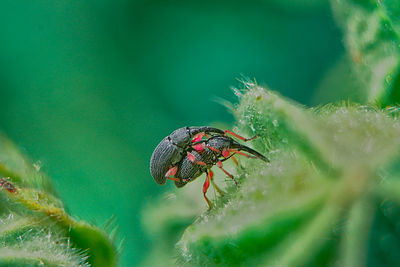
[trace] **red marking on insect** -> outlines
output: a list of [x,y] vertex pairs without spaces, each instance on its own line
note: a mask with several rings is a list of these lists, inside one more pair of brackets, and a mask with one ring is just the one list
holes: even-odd
[[189,161],[194,162],[196,159],[194,155],[192,153],[188,152],[187,151],[187,156]]
[[192,140],[193,144],[194,143],[201,141],[205,134],[202,132],[196,135],[195,136]]
[[15,186],[10,182],[9,182],[7,178],[1,178],[0,181],[0,187],[5,188],[8,192],[12,193],[16,193],[16,191],[17,191]]
[[194,147],[192,148],[199,152],[202,152],[205,148],[205,147],[204,143],[200,143],[202,144],[198,144],[191,147]]
[[226,158],[230,156],[230,151],[228,149],[224,149],[222,152],[222,156]]
[[188,160],[198,165],[204,166],[208,165],[206,163],[202,161],[198,161],[194,155],[192,153],[188,152],[187,153]]
[[175,175],[178,169],[178,168],[179,167],[175,166],[171,168],[170,168],[165,175],[166,177],[170,177]]

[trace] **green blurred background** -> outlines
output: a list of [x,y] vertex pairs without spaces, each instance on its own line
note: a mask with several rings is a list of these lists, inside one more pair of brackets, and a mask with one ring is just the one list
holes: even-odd
[[125,239],[125,247],[121,260],[121,266],[139,265],[151,248],[151,244],[143,230],[140,215],[144,205],[171,189],[172,185],[161,187],[154,182],[148,171],[149,158],[158,142],[176,128],[187,125],[207,125],[218,122],[232,125],[233,118],[226,108],[214,100],[220,98],[234,102],[236,98],[229,87],[238,85],[237,78],[244,77],[254,78],[287,96],[307,105],[326,100],[320,95],[330,95],[334,89],[324,87],[327,73],[333,76],[344,52],[341,34],[334,21],[327,1],[264,0],[260,1],[131,1],[124,0],[58,1],[42,0],[28,1],[2,0],[0,5],[0,128],[52,177],[58,191],[72,215],[101,225],[114,214],[120,227],[120,237]]

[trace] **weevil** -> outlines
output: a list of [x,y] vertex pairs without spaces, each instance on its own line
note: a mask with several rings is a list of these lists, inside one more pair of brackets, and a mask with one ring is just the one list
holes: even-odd
[[[189,149],[192,144],[202,140],[204,136],[208,137],[209,135],[213,136],[224,135],[229,133],[239,138],[243,138],[230,131],[206,126],[202,126],[200,127],[183,127],[174,131],[160,142],[154,150],[150,160],[150,171],[152,176],[157,183],[162,185],[166,183],[166,180],[176,169],[177,164],[186,156],[187,149]],[[245,138],[241,140],[251,140]]]
[[12,193],[16,193],[17,191],[16,187],[9,181],[9,177],[4,177],[6,178],[1,178],[0,181],[0,188],[5,188],[8,192]]
[[251,158],[258,158],[266,162],[270,161],[266,157],[251,148],[239,143],[230,137],[226,136],[218,136],[218,135],[195,143],[192,147],[191,151],[187,150],[187,154],[177,166],[176,172],[168,179],[175,180],[175,185],[179,188],[185,186],[187,183],[192,181],[204,173],[206,173],[206,179],[203,185],[203,195],[210,208],[212,205],[206,195],[208,189],[211,182],[219,194],[223,195],[222,190],[213,182],[213,173],[211,169],[215,164],[218,167],[237,184],[236,178],[223,168],[223,163],[221,163],[236,154],[245,156]]

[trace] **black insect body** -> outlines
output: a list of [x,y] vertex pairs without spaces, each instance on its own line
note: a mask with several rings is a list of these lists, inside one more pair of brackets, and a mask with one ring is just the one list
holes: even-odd
[[248,141],[254,139],[255,137],[247,139],[228,130],[222,130],[215,128],[204,126],[202,127],[183,127],[176,130],[162,140],[155,149],[151,157],[150,164],[150,171],[155,181],[159,184],[165,184],[167,179],[174,180],[177,187],[181,187],[200,176],[203,172],[207,174],[205,182],[203,186],[203,193],[206,200],[211,208],[211,204],[206,195],[210,181],[219,193],[222,195],[222,191],[217,187],[213,181],[213,173],[210,169],[216,164],[220,169],[237,183],[233,176],[223,169],[222,162],[232,157],[237,164],[236,160],[232,155],[238,154],[253,158],[259,158],[265,161],[269,161],[265,157],[256,151],[246,146],[242,145],[226,135],[229,134],[244,141]]
[[233,176],[224,169],[222,162],[230,158],[235,154],[237,154],[252,158],[258,158],[267,162],[269,160],[258,152],[250,148],[239,143],[233,139],[227,136],[219,135],[221,136],[214,136],[204,140],[197,142],[192,146],[193,150],[187,152],[187,154],[177,166],[177,170],[173,177],[168,178],[175,180],[175,185],[179,188],[194,180],[202,174],[206,172],[206,180],[203,186],[203,194],[210,208],[211,204],[206,195],[210,182],[211,182],[218,192],[222,195],[222,191],[217,187],[213,181],[213,172],[210,170],[215,164],[227,175],[237,183]]
[[165,185],[167,177],[174,173],[175,169],[174,167],[186,156],[187,150],[191,145],[193,143],[201,140],[204,135],[225,135],[224,131],[216,128],[204,126],[202,127],[183,127],[176,130],[162,140],[155,149],[151,157],[150,164],[150,171],[155,181],[159,184]]
[[218,156],[215,152],[205,147],[201,153],[195,150],[193,150],[186,155],[178,166],[176,174],[174,175],[175,185],[179,188],[194,180],[202,174],[206,172],[210,169],[220,160]]

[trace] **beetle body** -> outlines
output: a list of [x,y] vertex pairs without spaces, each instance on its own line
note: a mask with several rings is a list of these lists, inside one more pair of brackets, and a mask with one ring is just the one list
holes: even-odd
[[190,160],[188,156],[184,157],[180,164],[178,166],[178,170],[175,175],[179,180],[175,182],[175,186],[179,188],[194,180],[201,175],[214,166],[218,160],[218,156],[212,151],[206,148],[201,154],[195,150],[190,152],[194,157],[196,162],[203,162],[207,165],[201,165],[197,164],[192,160]]
[[202,174],[206,172],[206,179],[203,186],[203,195],[210,208],[212,205],[206,195],[208,189],[211,182],[220,195],[223,195],[223,191],[214,183],[211,168],[215,165],[219,168],[237,184],[237,182],[233,176],[223,168],[222,162],[232,157],[237,165],[238,164],[233,155],[237,154],[252,158],[258,158],[268,163],[268,159],[258,152],[246,146],[239,143],[232,138],[227,136],[227,133],[245,142],[252,140],[257,137],[245,138],[228,130],[222,130],[215,128],[204,126],[202,127],[184,127],[176,130],[162,140],[155,149],[151,157],[150,164],[150,171],[155,181],[159,184],[165,184],[167,179],[175,181],[175,185],[179,188],[194,180]]
[[[197,144],[202,144],[202,149],[195,149],[189,152],[186,157],[184,157],[178,166],[178,170],[174,177],[180,178],[180,181],[175,181],[175,185],[179,188],[194,180],[202,174],[206,172],[215,165],[218,165],[222,170],[222,161],[229,159],[234,154],[238,153],[252,157],[258,158],[264,161],[269,161],[262,154],[248,147],[237,142],[233,139],[227,136],[214,136],[210,138],[196,143]],[[252,155],[252,156],[239,152],[244,151]],[[227,175],[228,173],[224,170]]]
[[223,135],[224,131],[216,128],[205,126],[200,127],[183,127],[178,129],[174,131],[168,136],[163,139],[158,145],[153,152],[150,162],[150,172],[154,179],[157,183],[162,185],[166,183],[167,176],[166,175],[169,169],[177,165],[185,157],[187,148],[190,147],[193,138],[198,134],[204,133],[205,134],[212,134]]

